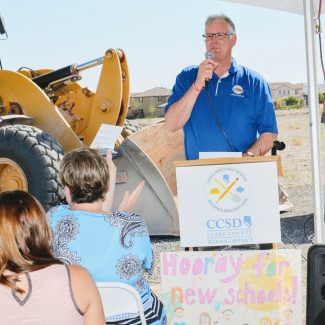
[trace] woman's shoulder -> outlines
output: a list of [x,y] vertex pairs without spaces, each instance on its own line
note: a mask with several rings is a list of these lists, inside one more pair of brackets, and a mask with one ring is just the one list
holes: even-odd
[[68,265],[67,268],[69,275],[73,291],[81,291],[85,293],[89,290],[89,289],[94,287],[95,283],[92,276],[89,271],[85,268],[79,265]]
[[70,265],[66,266],[69,271],[71,278],[73,278],[79,280],[93,281],[91,275],[87,269],[79,265]]
[[89,290],[93,290],[96,286],[95,282],[92,276],[89,271],[85,268],[79,265],[69,265],[67,267],[69,274],[72,288],[75,294],[76,291],[85,295],[89,294]]
[[50,208],[47,212],[47,216],[50,218],[54,217],[60,214],[68,211],[69,210],[69,206],[67,205],[56,205],[58,206],[54,206]]
[[47,216],[50,221],[53,220],[60,220],[63,218],[68,220],[70,218],[75,219],[79,219],[84,221],[87,222],[88,218],[86,217],[90,217],[94,218],[95,217],[100,220],[100,219],[104,219],[105,214],[101,213],[96,213],[84,210],[74,210],[70,209],[69,205],[59,205],[49,209],[47,213]]
[[[104,314],[101,301],[97,287],[95,282],[89,271],[85,268],[81,266],[77,265],[70,265],[66,268],[68,268],[70,276],[70,282],[73,298],[75,302],[77,309],[83,314],[92,314],[97,320],[93,323],[99,324],[99,320],[101,321],[100,324],[104,324]],[[92,312],[89,311],[91,307]]]

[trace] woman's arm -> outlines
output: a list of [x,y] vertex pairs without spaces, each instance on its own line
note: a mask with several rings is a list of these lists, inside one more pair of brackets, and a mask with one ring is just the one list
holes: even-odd
[[[116,176],[116,167],[113,161],[112,157],[112,153],[109,149],[106,156],[106,159],[109,171],[109,178],[108,191],[105,195],[104,200],[102,203],[102,210],[105,211],[110,212],[113,204],[115,188]],[[131,211],[136,202],[144,186],[145,182],[141,181],[135,189],[133,190],[131,194],[127,191],[125,192],[121,202],[119,206],[118,210],[125,211]]]
[[68,266],[70,272],[71,280],[71,286],[73,295],[77,305],[80,311],[84,313],[84,325],[106,325],[104,314],[103,308],[100,296],[98,290],[94,281],[90,274],[86,269],[76,265]]
[[108,150],[106,157],[106,161],[108,166],[109,172],[109,177],[108,190],[106,194],[105,195],[104,200],[102,204],[102,210],[105,211],[110,212],[112,207],[114,196],[116,177],[116,167],[114,163],[113,164],[112,154],[111,150]]
[[122,211],[126,211],[131,212],[131,211],[136,203],[138,198],[140,195],[142,191],[145,184],[145,182],[143,179],[132,192],[130,195],[129,191],[127,191],[125,192],[121,202],[118,208],[118,210]]

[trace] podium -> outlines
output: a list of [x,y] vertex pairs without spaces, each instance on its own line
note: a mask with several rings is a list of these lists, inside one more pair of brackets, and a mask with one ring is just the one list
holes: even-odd
[[[280,158],[276,156],[265,157],[221,158],[174,162],[176,173],[181,247],[230,246],[232,251],[213,249],[194,252],[162,252],[160,256],[161,264],[162,300],[169,309],[168,324],[178,323],[197,324],[204,319],[205,323],[258,325],[265,324],[302,324],[301,283],[301,253],[298,249],[248,250],[245,246],[249,244],[267,244],[279,242],[281,238],[278,187],[278,175],[282,175]],[[242,245],[244,250],[235,248]]]
[[278,193],[278,175],[283,176],[280,156],[262,156],[260,157],[220,158],[195,160],[191,161],[174,161],[176,172],[180,234],[181,247],[233,246],[276,243],[281,241],[281,234]]

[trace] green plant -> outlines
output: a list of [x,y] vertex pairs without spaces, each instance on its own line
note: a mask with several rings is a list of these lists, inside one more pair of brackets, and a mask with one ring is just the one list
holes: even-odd
[[132,108],[136,109],[140,109],[141,107],[141,103],[138,101],[134,101],[131,106]]
[[289,96],[286,100],[286,102],[285,100],[287,106],[290,106],[297,105],[299,101],[298,102],[298,98],[293,96]]
[[276,101],[275,99],[274,106],[276,110],[277,110],[281,109],[282,103],[282,101],[278,99]]
[[305,103],[304,99],[301,98],[299,102],[299,106],[301,106],[298,108],[302,108],[305,107]]
[[151,114],[151,117],[153,117],[156,110],[156,105],[152,103],[152,104],[149,105],[148,110]]

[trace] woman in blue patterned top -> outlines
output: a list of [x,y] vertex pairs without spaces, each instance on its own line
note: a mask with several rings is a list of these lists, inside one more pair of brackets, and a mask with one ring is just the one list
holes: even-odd
[[[96,282],[115,281],[125,282],[135,287],[140,294],[144,307],[147,323],[156,325],[167,324],[165,309],[163,305],[151,290],[145,277],[145,273],[151,274],[153,267],[153,257],[152,248],[147,228],[142,217],[136,214],[127,212],[129,202],[133,203],[142,190],[144,183],[143,181],[130,196],[126,193],[125,200],[121,203],[119,211],[110,212],[115,185],[116,169],[112,161],[112,155],[108,154],[106,160],[94,150],[86,148],[79,148],[66,153],[61,163],[60,174],[61,180],[64,186],[68,205],[63,205],[52,208],[48,213],[49,221],[53,234],[53,254],[67,264],[80,264],[88,269]],[[109,319],[107,324],[141,324],[138,315],[130,314],[123,314]]]

